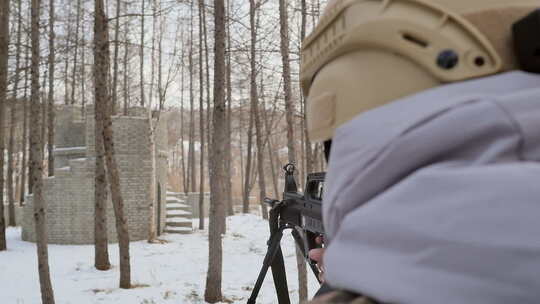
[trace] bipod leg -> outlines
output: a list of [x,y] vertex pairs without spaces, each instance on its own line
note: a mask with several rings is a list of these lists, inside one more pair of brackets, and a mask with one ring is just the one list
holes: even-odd
[[[264,260],[263,265],[249,299],[247,303],[250,304],[255,304],[259,292],[265,277],[268,271],[269,267],[272,267],[272,271],[276,288],[278,295],[279,304],[289,304],[290,302],[288,295],[288,290],[286,280],[283,256],[281,251],[280,242],[283,235],[283,231],[287,227],[283,227],[274,232],[273,232],[268,244],[268,250]],[[276,280],[276,277],[285,279],[283,281]],[[285,290],[286,297],[283,296],[283,290]]]
[[309,258],[309,253],[308,251],[309,247],[307,243],[306,238],[301,236],[299,231],[296,229],[292,229],[292,234],[295,241],[297,245],[303,254],[305,259],[310,267],[312,271],[319,283],[319,284],[323,284],[322,283],[319,277],[320,272],[315,263],[310,259]]
[[280,244],[278,244],[274,258],[271,265],[272,269],[272,273],[278,299],[278,304],[290,304],[290,301],[288,287],[285,269],[284,260]]

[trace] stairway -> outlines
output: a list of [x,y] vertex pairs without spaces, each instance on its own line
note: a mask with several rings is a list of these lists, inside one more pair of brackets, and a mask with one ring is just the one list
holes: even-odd
[[178,234],[189,234],[193,232],[192,219],[192,213],[190,205],[185,204],[184,195],[180,193],[167,192],[166,207],[166,222],[165,233]]

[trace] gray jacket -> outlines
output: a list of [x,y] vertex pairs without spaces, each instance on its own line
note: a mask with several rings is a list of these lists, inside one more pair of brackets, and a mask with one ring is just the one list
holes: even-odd
[[516,303],[540,303],[540,76],[517,71],[495,76],[443,86],[408,97],[360,115],[337,130],[334,138],[323,204],[325,224],[329,245],[325,255],[326,279],[333,286],[365,294],[383,302],[419,304],[450,303],[454,304],[469,303],[501,304]]

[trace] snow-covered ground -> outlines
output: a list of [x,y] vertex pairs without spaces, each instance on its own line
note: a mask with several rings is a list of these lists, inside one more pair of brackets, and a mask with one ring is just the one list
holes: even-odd
[[[145,242],[133,242],[130,247],[132,274],[132,283],[138,287],[126,291],[118,288],[119,275],[118,266],[118,247],[115,243],[109,246],[109,252],[113,266],[112,270],[104,272],[96,271],[93,266],[93,246],[73,246],[49,245],[49,258],[54,291],[57,304],[113,303],[118,304],[197,303],[203,303],[208,257],[207,231],[197,231],[190,235],[163,235],[161,238],[169,242],[162,244],[149,244]],[[227,219],[227,233],[224,239],[223,292],[227,303],[246,303],[261,266],[266,249],[266,242],[269,234],[267,222],[254,215],[236,215]],[[0,252],[0,304],[41,304],[40,297],[35,244],[21,241],[21,228],[7,228],[8,251]],[[296,262],[292,237],[287,233],[282,242],[288,278],[291,300],[294,304],[298,302]],[[258,299],[257,303],[277,303],[271,274],[269,271]],[[308,273],[310,296],[316,292],[318,285],[312,273]]]

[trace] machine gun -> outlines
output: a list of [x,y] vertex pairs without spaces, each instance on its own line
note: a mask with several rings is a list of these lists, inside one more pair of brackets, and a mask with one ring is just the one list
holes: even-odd
[[304,193],[299,193],[294,176],[295,165],[289,164],[284,167],[285,173],[285,183],[282,201],[265,198],[265,202],[271,206],[269,213],[270,237],[267,243],[268,249],[262,267],[251,295],[247,303],[254,304],[268,270],[271,267],[279,304],[290,304],[290,302],[283,257],[280,244],[284,230],[291,229],[293,237],[298,247],[302,252],[319,283],[319,270],[314,262],[309,259],[308,254],[309,250],[320,247],[316,242],[316,238],[324,233],[322,218],[322,201],[325,173],[313,173],[308,175]]

